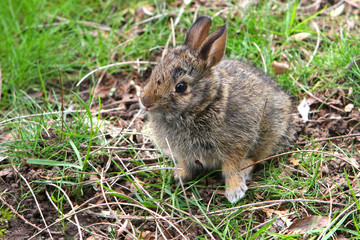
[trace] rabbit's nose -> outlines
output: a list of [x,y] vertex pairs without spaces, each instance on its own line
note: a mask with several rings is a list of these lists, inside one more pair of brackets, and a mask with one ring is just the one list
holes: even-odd
[[153,98],[152,100],[151,96],[149,96],[145,94],[142,96],[141,96],[140,100],[142,105],[147,109],[151,108],[151,107],[153,104]]

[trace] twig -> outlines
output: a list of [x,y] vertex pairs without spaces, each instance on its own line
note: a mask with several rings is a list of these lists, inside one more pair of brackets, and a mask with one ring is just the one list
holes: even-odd
[[354,1],[350,0],[345,0],[345,2],[352,6],[356,8],[360,8],[360,5],[357,5]]
[[171,39],[171,34],[170,34],[163,50],[161,60],[162,61],[165,57],[168,51],[169,44]]
[[302,145],[307,144],[314,142],[328,141],[331,140],[344,138],[348,138],[360,136],[360,134],[347,134],[349,135],[344,135],[331,137],[325,138],[316,139],[309,141],[300,142],[296,142],[296,144]]
[[[80,21],[78,22],[86,26],[92,27],[98,29],[102,31],[106,31],[109,32],[114,30],[112,28],[105,25],[89,21]],[[120,30],[117,30],[113,32],[117,33],[116,34],[120,35]]]
[[267,73],[267,68],[266,64],[265,59],[260,49],[256,43],[254,41],[253,43],[255,47],[256,47],[259,52],[263,62],[264,68],[264,72]]
[[42,24],[35,26],[25,26],[24,29],[25,30],[32,28],[41,28],[50,27],[63,25],[71,23],[68,21],[65,22],[58,22],[47,24]]
[[175,32],[173,18],[170,18],[171,27],[172,33],[173,47],[177,46],[176,45]]
[[116,54],[115,51],[120,47],[127,44],[130,40],[127,40],[119,44],[114,48],[111,50],[109,56],[110,54],[110,59],[111,61],[114,60],[115,54]]
[[[114,30],[112,28],[105,25],[89,21],[84,21],[84,20],[82,21],[75,21],[78,23],[82,24],[86,26],[92,27],[98,29],[102,31],[105,31],[109,32]],[[55,16],[51,14],[48,15],[51,17],[55,17],[55,19],[68,23],[72,21],[71,20],[63,17]],[[120,30],[113,31],[118,35],[120,35]]]
[[255,162],[246,167],[242,168],[241,171],[246,169],[259,163],[272,159],[276,157],[287,155],[290,155],[294,153],[310,152],[324,154],[335,157],[336,158],[346,161],[348,163],[358,170],[359,170],[359,168],[355,166],[345,158],[343,157],[337,156],[334,154],[327,152],[315,150],[298,150],[294,151],[291,151],[278,154],[274,155],[268,157]]
[[94,103],[94,99],[97,93],[98,87],[99,89],[100,84],[102,81],[105,75],[106,71],[103,71],[101,74],[101,75],[98,80],[93,91],[91,102],[93,106]]
[[[56,111],[52,112],[49,112],[33,114],[21,116],[16,117],[5,120],[1,122],[0,121],[0,126],[4,124],[4,123],[11,122],[14,120],[18,119],[22,119],[32,117],[42,116],[51,115],[62,113],[61,111]],[[115,108],[111,109],[101,110],[100,113],[115,112],[113,111],[121,110],[125,110],[122,108]],[[67,113],[83,113],[87,111],[85,110],[67,110],[63,113],[69,114]],[[95,115],[98,114],[99,111],[95,110],[96,111],[89,111]]]
[[[219,210],[207,213],[210,215],[220,214],[224,214],[229,211],[236,211],[244,208],[250,211],[251,206],[252,207],[261,205],[266,204],[266,205],[276,203],[280,204],[283,203],[302,202],[310,202],[324,204],[328,204],[329,206],[330,202],[328,201],[319,200],[313,199],[282,199],[278,200],[268,200],[270,201],[257,202],[249,204],[242,205],[230,208]],[[341,206],[345,207],[346,205],[345,204],[337,203],[331,203],[334,205]]]
[[139,22],[135,23],[135,27],[136,26],[149,22],[162,17],[166,15],[168,13],[162,13],[164,14],[159,14],[152,17],[146,19]]
[[88,77],[94,73],[100,70],[105,69],[116,66],[120,66],[134,64],[156,64],[155,62],[145,61],[126,61],[128,62],[123,62],[111,64],[104,66],[98,68],[90,72],[83,77],[76,85],[77,88],[87,77]]
[[322,0],[316,0],[315,2],[307,6],[303,7],[299,7],[299,9],[303,10],[307,10],[317,6],[320,5],[320,4]]
[[157,149],[143,148],[126,147],[115,147],[109,146],[111,147],[101,146],[91,146],[91,149],[97,149],[95,150],[101,149],[105,149],[122,150],[127,150],[144,151],[151,151],[157,152],[161,151]]
[[[42,128],[49,138],[50,138],[50,135],[47,129],[41,124],[37,122],[33,121],[11,121],[13,122],[9,123],[2,124],[2,126],[12,124],[18,123],[23,127],[21,124],[27,123],[26,124],[30,123],[40,126]],[[20,140],[15,140],[18,141]],[[1,127],[1,123],[0,125]]]
[[345,111],[326,102],[317,97],[307,90],[306,90],[304,86],[297,81],[291,74],[289,74],[290,78],[304,91],[309,95],[317,100],[322,103],[342,113],[346,112]]
[[319,49],[321,40],[321,37],[319,28],[316,22],[313,21],[312,23],[317,33],[317,41],[316,46],[313,53],[310,58],[307,64],[306,63],[306,67],[308,67],[314,58],[316,54],[318,49]]
[[[181,7],[183,8],[181,8],[177,17],[174,24],[173,23],[172,28],[173,32],[171,33],[170,34],[167,41],[164,49],[162,53],[162,57],[161,60],[163,60],[168,51],[168,47],[171,39],[173,35],[173,39],[175,39],[175,33],[174,29],[177,24],[179,23],[181,16],[182,15],[184,11],[183,6]],[[172,18],[170,18],[170,21],[172,21]],[[175,42],[175,41],[176,40],[172,41]]]

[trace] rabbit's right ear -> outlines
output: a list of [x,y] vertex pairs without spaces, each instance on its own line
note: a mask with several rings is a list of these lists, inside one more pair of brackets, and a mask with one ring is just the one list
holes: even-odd
[[199,50],[198,49],[207,37],[208,37],[211,24],[212,21],[210,17],[206,16],[199,16],[188,31],[184,44],[195,51]]
[[226,46],[227,32],[227,25],[224,25],[219,29],[206,38],[201,46],[198,51],[198,57],[200,57],[200,59],[205,60],[207,64],[207,67],[211,67],[214,66],[219,63],[222,59],[224,55]]

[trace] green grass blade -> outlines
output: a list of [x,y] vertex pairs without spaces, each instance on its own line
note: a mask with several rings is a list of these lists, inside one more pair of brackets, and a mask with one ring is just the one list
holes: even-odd
[[72,167],[81,170],[82,168],[81,166],[71,163],[64,162],[52,160],[46,159],[28,159],[27,162],[29,164],[43,165],[52,166],[70,167]]

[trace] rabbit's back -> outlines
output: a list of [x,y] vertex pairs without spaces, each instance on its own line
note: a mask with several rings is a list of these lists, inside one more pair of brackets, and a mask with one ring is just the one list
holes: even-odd
[[279,142],[285,139],[291,139],[290,122],[291,101],[288,95],[281,90],[273,79],[257,68],[241,61],[233,60],[222,60],[216,67],[216,74],[229,86],[228,100],[227,102],[226,113],[224,121],[228,127],[228,131],[235,135],[242,135],[248,136],[246,140],[251,144],[249,155],[253,155],[256,159],[264,157],[278,150],[278,146],[287,145],[289,141]]

